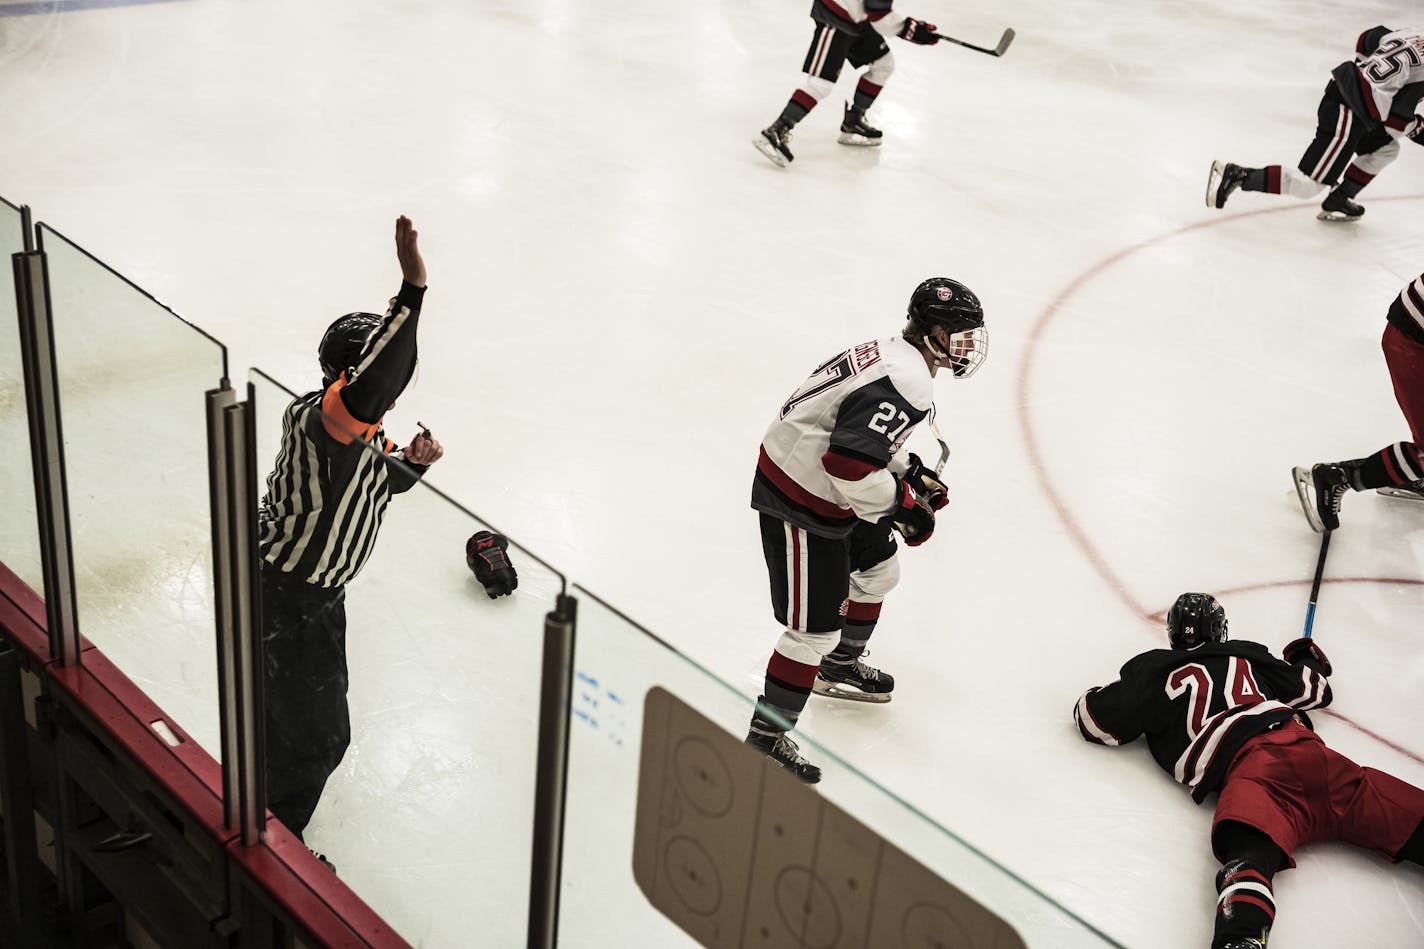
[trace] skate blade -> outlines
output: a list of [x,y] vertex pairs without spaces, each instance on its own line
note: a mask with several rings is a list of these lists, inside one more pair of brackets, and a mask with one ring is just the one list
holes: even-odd
[[1215,202],[1215,195],[1224,171],[1224,163],[1220,161],[1213,161],[1208,178],[1205,195],[1205,202],[1208,207],[1214,209],[1218,207]]
[[841,132],[838,137],[838,142],[845,145],[860,146],[877,147],[881,145],[881,139],[871,139],[857,133],[851,133]]
[[1323,533],[1325,528],[1316,508],[1313,496],[1314,486],[1313,478],[1309,469],[1297,465],[1292,471],[1298,497],[1304,514],[1313,531],[1317,533]]
[[1316,220],[1338,223],[1354,223],[1359,221],[1364,215],[1349,216],[1341,212],[1322,210],[1316,216]]
[[1424,493],[1422,493],[1399,487],[1388,486],[1376,489],[1376,493],[1383,496],[1414,501],[1424,501]]
[[853,687],[831,682],[818,677],[813,684],[813,693],[826,697],[858,702],[881,704],[889,702],[894,693],[865,693]]
[[778,167],[785,168],[789,163],[785,156],[769,141],[763,136],[759,135],[751,142],[762,154]]

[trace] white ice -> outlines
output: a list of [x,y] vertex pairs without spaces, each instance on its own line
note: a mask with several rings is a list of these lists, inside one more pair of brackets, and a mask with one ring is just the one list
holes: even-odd
[[[937,383],[952,501],[931,544],[903,553],[904,577],[872,642],[873,661],[897,675],[896,700],[882,707],[812,703],[803,730],[1125,946],[1206,946],[1214,901],[1207,808],[1195,807],[1137,745],[1112,751],[1078,741],[1069,713],[1077,695],[1162,638],[1156,616],[1185,588],[1219,593],[1235,635],[1279,647],[1300,633],[1318,543],[1293,498],[1290,466],[1360,456],[1407,436],[1378,347],[1388,302],[1424,265],[1424,154],[1410,145],[1361,197],[1369,212],[1356,226],[1317,223],[1314,204],[1241,193],[1221,212],[1202,205],[1211,160],[1293,164],[1309,141],[1326,76],[1369,25],[1403,25],[1416,6],[1365,2],[921,2],[904,10],[985,46],[1011,25],[1019,35],[1006,57],[894,43],[897,69],[871,116],[886,133],[877,151],[837,145],[838,101],[827,101],[795,130],[793,167],[776,170],[749,145],[794,90],[811,28],[804,2],[659,3],[179,0],[25,15],[0,1],[0,190],[230,345],[237,384],[255,364],[296,389],[315,384],[314,344],[336,314],[381,307],[399,283],[389,233],[396,213],[416,220],[430,273],[419,377],[388,418],[398,440],[424,421],[448,447],[430,481],[751,697],[776,634],[748,491],[759,437],[775,408],[812,366],[851,343],[897,332],[910,289],[925,276],[951,274],[982,295],[992,338],[991,359],[972,381]],[[469,527],[426,500],[393,509],[381,551],[351,592],[354,746],[308,836],[418,946],[459,946],[481,931],[515,942],[522,925],[539,620],[555,584],[530,564],[524,598],[492,604],[472,594],[458,548]],[[1423,506],[1352,493],[1331,551],[1314,632],[1336,665],[1337,714],[1316,718],[1329,744],[1360,761],[1424,785]],[[1309,846],[1277,881],[1276,947],[1424,945],[1424,874],[1339,845]],[[131,643],[128,669],[207,745],[215,734],[191,668]],[[564,933],[566,945],[623,945],[616,900],[604,916],[585,890]],[[597,662],[605,680],[656,681],[656,671],[621,668],[614,644]],[[160,427],[130,451],[184,458]],[[136,383],[117,350],[106,373]],[[108,581],[119,600],[141,570]],[[111,557],[144,558],[142,541]],[[201,628],[190,654],[208,661]]]

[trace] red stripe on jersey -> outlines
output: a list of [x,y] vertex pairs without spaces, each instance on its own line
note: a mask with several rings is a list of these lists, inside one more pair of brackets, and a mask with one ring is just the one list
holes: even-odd
[[1377,122],[1381,121],[1381,117],[1379,113],[1374,100],[1372,88],[1356,65],[1356,74],[1359,81],[1363,100],[1370,117]]
[[1280,194],[1281,169],[1279,165],[1271,165],[1266,167],[1266,192],[1273,194]]
[[866,622],[875,621],[879,619],[883,603],[862,603],[851,600],[846,605],[845,617],[847,621]]
[[817,100],[803,90],[798,89],[791,96],[792,101],[809,111],[815,108],[817,104]]
[[773,651],[767,667],[767,674],[773,677],[793,686],[809,689],[813,686],[819,666],[801,663]]
[[852,23],[857,22],[846,9],[831,0],[822,0],[825,6],[834,14],[846,21]]
[[1403,131],[1407,121],[1405,118],[1391,114],[1386,118],[1385,123],[1386,127],[1396,131]]
[[856,458],[841,454],[832,449],[826,452],[822,457],[821,461],[824,468],[830,476],[846,481],[859,481],[882,468],[860,458]]
[[845,521],[855,517],[854,511],[847,507],[842,507],[811,493],[796,482],[769,458],[764,447],[760,450],[758,469],[787,499],[808,509],[819,516],[829,519]]

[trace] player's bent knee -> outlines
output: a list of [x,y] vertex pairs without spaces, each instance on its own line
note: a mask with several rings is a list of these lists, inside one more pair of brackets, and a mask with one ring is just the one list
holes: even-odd
[[872,62],[865,72],[864,77],[875,84],[883,86],[895,70],[895,61],[892,53],[888,52],[883,56]]
[[776,646],[776,652],[793,660],[808,665],[816,665],[838,645],[841,635],[840,631],[814,633],[802,631],[786,630]]
[[895,588],[900,578],[900,568],[897,556],[892,556],[866,570],[858,570],[851,573],[850,582],[853,593],[862,597],[883,598]]
[[803,84],[803,90],[818,102],[830,95],[834,88],[834,82],[814,75],[808,75]]

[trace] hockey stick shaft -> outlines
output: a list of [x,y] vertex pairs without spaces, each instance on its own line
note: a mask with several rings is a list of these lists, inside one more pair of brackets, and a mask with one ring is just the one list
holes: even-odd
[[952,43],[966,48],[997,57],[1002,56],[1014,39],[1016,34],[1012,28],[1006,28],[998,44],[993,49],[983,47],[946,35],[937,32],[930,34],[942,41]]
[[951,452],[948,444],[937,426],[935,409],[932,407],[928,417],[929,427],[940,448],[940,456],[934,468],[937,477],[942,474]]
[[1303,638],[1310,638],[1312,634],[1313,624],[1329,546],[1333,531],[1327,530],[1323,532],[1306,615],[1303,634]]

